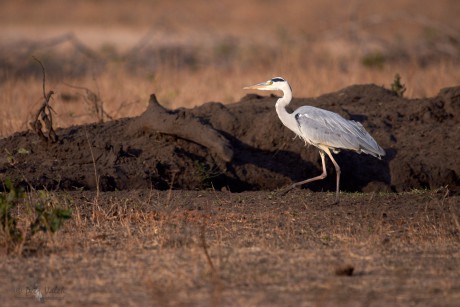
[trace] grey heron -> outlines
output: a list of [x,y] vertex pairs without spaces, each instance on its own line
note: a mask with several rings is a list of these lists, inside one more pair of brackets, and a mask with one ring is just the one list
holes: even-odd
[[283,97],[279,98],[275,105],[276,111],[282,123],[302,139],[306,144],[310,144],[318,148],[322,161],[322,165],[323,171],[321,175],[292,184],[286,192],[298,186],[318,180],[324,179],[327,175],[325,159],[326,153],[334,165],[336,172],[336,202],[339,202],[340,180],[340,167],[333,157],[331,151],[336,154],[342,149],[351,150],[356,152],[369,154],[380,159],[385,153],[385,152],[359,122],[345,119],[339,114],[312,106],[303,106],[290,113],[286,110],[286,106],[292,101],[292,91],[288,82],[284,79],[280,77],[275,77],[267,81],[250,86],[244,87],[244,89],[251,89],[275,91],[283,91]]

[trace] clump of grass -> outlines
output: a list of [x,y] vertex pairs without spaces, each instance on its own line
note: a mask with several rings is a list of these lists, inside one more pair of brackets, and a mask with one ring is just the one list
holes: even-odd
[[72,217],[72,213],[71,209],[58,207],[54,207],[50,202],[44,201],[48,198],[45,192],[41,191],[41,195],[40,200],[35,206],[35,218],[34,222],[30,225],[29,234],[31,237],[39,231],[46,232],[56,233],[62,226],[64,222]]
[[9,179],[4,182],[4,187],[7,192],[0,195],[0,229],[3,238],[0,242],[0,245],[6,249],[8,254],[14,251],[18,252],[22,251],[22,247],[30,243],[34,235],[40,232],[46,233],[48,232],[55,233],[60,229],[66,220],[70,219],[73,212],[69,209],[56,206],[50,202],[46,192],[39,192],[39,199],[34,206],[34,217],[33,221],[29,226],[22,230],[18,226],[20,217],[13,214],[13,210],[17,209],[23,202],[25,192],[21,189],[15,188]]
[[23,237],[21,232],[17,226],[17,219],[12,216],[11,212],[17,205],[20,199],[23,198],[23,192],[18,190],[14,189],[10,180],[6,180],[4,184],[5,187],[8,191],[8,193],[0,194],[0,226],[3,233],[4,241],[8,247],[10,247],[18,244],[22,241]]
[[200,183],[202,188],[208,188],[212,187],[212,180],[217,177],[221,175],[222,175],[222,171],[220,170],[215,166],[211,166],[203,162],[197,161],[195,161],[194,164],[197,174]]
[[391,91],[397,95],[399,97],[403,97],[404,94],[406,90],[406,86],[405,85],[401,83],[401,78],[399,74],[397,73],[394,78],[394,80],[392,84],[391,85]]

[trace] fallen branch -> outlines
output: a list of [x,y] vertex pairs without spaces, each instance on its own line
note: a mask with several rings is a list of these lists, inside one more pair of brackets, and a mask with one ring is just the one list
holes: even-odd
[[165,134],[174,135],[181,138],[192,141],[208,148],[214,152],[226,162],[230,162],[233,157],[233,151],[230,142],[221,134],[209,125],[202,122],[190,112],[184,110],[170,111],[161,106],[157,100],[156,96],[152,94],[149,101],[149,105],[146,111],[139,117],[135,119],[129,128],[131,133],[133,134],[140,130],[147,128]]

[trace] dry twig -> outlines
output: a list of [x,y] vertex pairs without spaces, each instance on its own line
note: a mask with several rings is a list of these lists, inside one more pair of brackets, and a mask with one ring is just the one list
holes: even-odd
[[[96,211],[100,212],[101,210],[100,205],[99,207],[100,191],[100,178],[98,174],[97,169],[96,161],[92,148],[91,142],[90,142],[86,126],[83,126],[87,143],[88,145],[92,160],[94,172],[95,181],[96,189],[96,193],[92,209],[92,220],[95,221],[97,216]],[[96,223],[99,223],[98,219]]]
[[40,138],[47,142],[55,143],[59,140],[53,128],[52,112],[55,112],[49,104],[49,101],[54,93],[53,91],[46,92],[45,86],[46,78],[46,74],[45,69],[41,61],[34,57],[32,58],[39,63],[42,69],[43,75],[43,94],[44,100],[41,106],[34,117],[34,121],[30,123],[34,131],[38,134]]
[[97,117],[99,122],[104,122],[104,116],[110,120],[113,120],[113,117],[108,114],[104,109],[103,105],[103,101],[100,97],[100,95],[92,91],[88,88],[80,86],[77,86],[66,83],[63,83],[71,88],[83,90],[85,91],[85,95],[82,95],[84,100],[91,106],[96,114]]
[[217,306],[221,305],[221,298],[223,285],[222,284],[219,271],[214,265],[209,253],[206,240],[206,219],[203,219],[200,236],[202,248],[204,252],[207,262],[210,268],[211,272],[212,281],[214,288],[212,295],[213,306]]
[[211,258],[210,257],[207,246],[206,242],[206,238],[205,234],[206,230],[206,221],[204,220],[201,226],[201,230],[200,237],[203,250],[207,261],[210,267],[213,274],[213,275],[216,274],[216,271]]

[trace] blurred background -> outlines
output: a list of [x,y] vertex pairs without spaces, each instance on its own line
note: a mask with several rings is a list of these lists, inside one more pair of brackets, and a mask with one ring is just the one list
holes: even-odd
[[307,1],[295,0],[204,1],[164,0],[151,1],[143,0],[122,1],[18,0],[0,2],[0,136],[27,129],[33,116],[43,101],[42,69],[33,56],[42,62],[46,71],[46,90],[56,91],[51,104],[57,115],[55,121],[60,127],[137,115],[144,111],[150,94],[156,93],[160,103],[168,107],[190,107],[211,101],[227,103],[238,102],[246,93],[241,87],[264,81],[275,76],[282,76],[290,82],[296,97],[313,97],[354,84],[374,83],[390,88],[397,73],[406,87],[405,97],[415,98],[433,96],[443,87],[460,85],[460,0],[404,0],[372,1],[316,0]]

